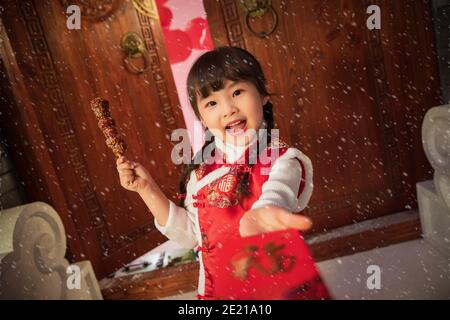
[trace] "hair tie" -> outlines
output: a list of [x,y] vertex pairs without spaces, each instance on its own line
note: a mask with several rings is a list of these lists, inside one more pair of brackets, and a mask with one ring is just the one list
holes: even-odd
[[262,129],[266,129],[267,127],[267,122],[264,118],[262,121],[261,127]]
[[176,195],[177,199],[184,199],[186,196],[186,194],[184,193],[177,193]]

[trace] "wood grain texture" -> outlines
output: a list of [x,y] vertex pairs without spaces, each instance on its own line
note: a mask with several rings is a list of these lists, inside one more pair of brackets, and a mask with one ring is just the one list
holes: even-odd
[[101,290],[104,300],[150,300],[170,296],[197,290],[199,271],[199,267],[198,263],[192,262],[173,267],[169,267],[145,273],[138,274],[112,279],[104,279]]
[[[38,164],[30,159],[39,161],[39,157],[30,156],[28,164],[18,153],[15,157],[24,180],[33,180],[26,188],[32,201],[42,200],[52,205],[63,216],[69,239],[70,258],[75,261],[87,259],[92,261],[97,277],[101,278],[166,240],[154,227],[152,216],[137,194],[126,191],[120,186],[114,158],[110,153],[89,107],[89,101],[97,95],[110,101],[112,113],[128,145],[127,157],[143,164],[152,174],[168,197],[174,197],[178,184],[179,168],[172,163],[170,133],[175,129],[184,127],[181,111],[163,43],[162,33],[159,23],[141,15],[131,4],[124,4],[107,19],[100,22],[82,20],[82,30],[67,30],[65,8],[57,1],[11,1],[6,1],[3,22],[11,44],[8,54],[14,62],[8,61],[5,65],[12,94],[9,111],[2,121],[23,124],[27,129],[11,128],[8,134],[13,140],[19,131],[25,137],[16,143],[28,152],[45,154],[45,162]],[[131,30],[140,33],[150,54],[149,70],[140,76],[129,73],[123,66],[124,55],[120,48],[121,35]]]
[[[147,167],[166,194],[173,199],[177,188],[180,168],[174,166],[170,158],[170,132],[184,125],[159,22],[142,15],[127,1],[113,10],[106,19],[82,21],[82,30],[67,30],[65,9],[60,1],[4,0],[1,57],[7,80],[1,84],[3,110],[0,119],[6,137],[14,147],[13,157],[30,201],[44,201],[52,205],[61,216],[68,235],[69,259],[73,261],[90,259],[97,275],[101,278],[166,240],[153,226],[153,219],[138,195],[125,191],[120,187],[115,165],[89,108],[89,101],[97,95],[111,101],[112,112],[129,147],[129,156]],[[367,1],[348,0],[338,1],[271,1],[279,17],[278,29],[266,39],[257,38],[246,29],[243,12],[238,0],[205,0],[204,4],[215,46],[229,44],[247,48],[260,60],[269,81],[276,119],[282,138],[308,155],[313,163],[315,188],[309,207],[303,212],[313,218],[315,233],[417,207],[414,183],[432,178],[431,169],[422,150],[420,132],[422,117],[428,109],[440,103],[436,56],[428,1],[370,1],[382,8],[382,30],[372,32],[365,27]],[[141,34],[151,58],[149,70],[139,77],[130,73],[124,67],[120,39],[128,30]],[[319,248],[318,256],[323,257],[336,251],[344,252],[348,249],[330,244],[329,249]],[[258,31],[272,22],[267,17],[252,22]],[[414,233],[410,227],[398,229],[406,237]],[[375,238],[380,244],[384,239],[381,233]]]
[[[243,47],[253,53],[261,63],[267,78],[274,105],[275,120],[280,130],[280,136],[290,144],[300,149],[312,160],[314,171],[314,191],[308,208],[303,212],[314,219],[312,234],[405,210],[417,208],[415,183],[432,178],[432,171],[421,146],[421,123],[426,110],[440,103],[436,55],[428,1],[359,1],[355,0],[335,1],[287,1],[275,0],[271,2],[279,17],[278,27],[273,34],[263,39],[254,36],[245,26],[245,12],[236,0],[205,0],[204,4],[215,45],[234,45]],[[382,25],[381,30],[369,30],[366,26],[366,8],[371,4],[380,5]],[[256,28],[267,28],[271,26],[270,15],[254,22]]]

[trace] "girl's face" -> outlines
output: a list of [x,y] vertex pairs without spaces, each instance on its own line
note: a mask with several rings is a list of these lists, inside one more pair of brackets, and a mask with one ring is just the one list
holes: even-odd
[[217,91],[213,91],[208,97],[204,98],[197,96],[197,104],[202,122],[212,133],[217,138],[237,146],[246,146],[251,140],[251,136],[248,132],[257,132],[261,125],[263,118],[263,107],[269,99],[269,96],[262,96],[252,82],[225,80],[223,89]]

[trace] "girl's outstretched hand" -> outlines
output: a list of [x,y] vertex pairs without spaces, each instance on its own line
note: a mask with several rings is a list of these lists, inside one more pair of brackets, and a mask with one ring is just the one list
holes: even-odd
[[248,211],[244,214],[240,222],[239,232],[242,237],[251,236],[263,233],[293,228],[302,231],[307,231],[312,227],[312,223],[311,219],[303,215],[297,215],[279,207],[273,206],[268,206]]
[[123,156],[118,158],[116,162],[117,168],[119,175],[120,183],[122,187],[130,191],[134,191],[139,193],[143,191],[147,188],[155,184],[153,178],[143,166],[139,163],[133,162]]

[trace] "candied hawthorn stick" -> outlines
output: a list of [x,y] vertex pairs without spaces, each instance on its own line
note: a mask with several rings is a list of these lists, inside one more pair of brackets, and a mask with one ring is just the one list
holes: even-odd
[[118,158],[123,155],[126,150],[126,144],[120,136],[118,132],[116,127],[115,122],[111,115],[108,101],[98,97],[91,101],[91,108],[95,115],[98,121],[98,126],[102,131],[106,139],[106,144],[113,152],[117,159]]

